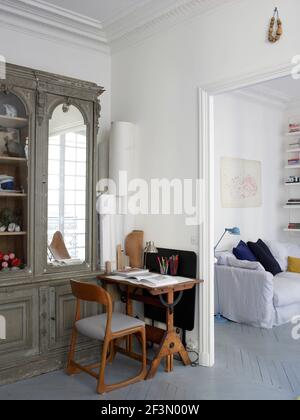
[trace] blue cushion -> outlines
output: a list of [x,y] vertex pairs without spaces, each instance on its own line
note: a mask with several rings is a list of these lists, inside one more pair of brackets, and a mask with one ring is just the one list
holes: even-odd
[[245,260],[249,261],[256,262],[257,260],[255,256],[245,242],[241,241],[240,242],[237,247],[233,249],[233,253],[237,259],[241,260]]
[[262,264],[265,269],[265,270],[269,272],[275,276],[280,273],[282,272],[280,265],[278,263],[265,243],[261,240],[260,240],[256,243],[248,242],[248,245],[252,252],[256,257],[258,261]]

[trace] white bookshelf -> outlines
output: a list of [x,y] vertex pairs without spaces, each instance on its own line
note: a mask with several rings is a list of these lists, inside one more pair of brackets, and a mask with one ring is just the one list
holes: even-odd
[[285,169],[289,170],[293,170],[300,169],[300,164],[298,165],[286,165]]
[[[286,160],[285,169],[287,172],[287,178],[291,173],[291,176],[295,176],[300,177],[300,164],[290,165],[288,164],[288,160],[291,159],[293,154],[300,159],[300,131],[293,133],[286,133],[285,136],[287,140],[288,144],[286,150]],[[289,223],[300,223],[300,212],[297,211],[300,210],[300,205],[293,204],[289,205],[285,204],[282,208],[289,211]],[[290,183],[284,182],[285,187],[291,187],[295,188],[289,191],[287,200],[300,198],[300,189],[299,191],[299,195],[297,198],[298,190],[294,187],[300,186],[300,182]],[[300,233],[300,229],[290,229],[287,227],[282,231],[289,233]],[[299,141],[299,146],[297,145],[293,148],[290,143],[298,143]]]
[[296,148],[294,149],[288,149],[287,152],[289,154],[296,153],[300,153],[300,148]]

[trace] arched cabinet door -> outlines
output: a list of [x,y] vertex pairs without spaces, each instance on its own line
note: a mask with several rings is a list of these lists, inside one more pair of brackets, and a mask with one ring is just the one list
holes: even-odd
[[97,157],[95,151],[94,114],[94,103],[45,93],[45,115],[38,121],[37,130],[37,175],[38,183],[36,187],[37,197],[36,203],[37,207],[36,246],[36,269],[37,275],[64,273],[76,274],[95,272],[95,264],[93,252],[97,244],[96,237],[97,228],[95,224],[95,168]]
[[33,252],[34,232],[33,228],[34,216],[34,176],[35,134],[35,92],[31,90],[22,88],[1,86],[0,95],[0,279],[1,285],[17,280],[26,282],[33,274]]

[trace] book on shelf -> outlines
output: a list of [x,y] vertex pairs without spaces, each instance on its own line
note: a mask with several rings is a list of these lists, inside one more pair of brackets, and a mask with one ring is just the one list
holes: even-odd
[[298,123],[290,123],[289,126],[289,132],[290,134],[297,133],[299,132],[300,134],[300,124]]
[[288,161],[288,165],[296,165],[300,163],[300,159],[298,158],[296,159],[289,159]]
[[300,205],[300,199],[291,199],[285,204],[288,205]]
[[291,228],[296,229],[300,229],[300,223],[289,223],[288,228],[293,229]]
[[300,181],[292,181],[288,180],[284,183],[287,185],[293,184],[291,185],[296,184],[300,184]]

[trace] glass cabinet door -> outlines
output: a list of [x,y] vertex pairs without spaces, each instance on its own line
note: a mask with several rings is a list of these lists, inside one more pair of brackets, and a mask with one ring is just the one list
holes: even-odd
[[28,245],[29,227],[28,206],[29,184],[29,161],[30,137],[29,121],[25,107],[23,103],[15,93],[0,93],[0,271],[0,277],[6,274],[15,273],[21,273],[21,270],[28,270],[29,258]]
[[62,106],[58,106],[55,110],[49,124],[48,163],[48,228],[47,233],[48,241],[48,263],[52,264],[79,265],[86,261],[86,228],[87,164],[87,147],[86,128],[82,114],[75,106],[69,106],[67,110]]
[[94,263],[93,254],[95,235],[95,215],[96,209],[94,203],[95,196],[93,192],[94,186],[95,152],[93,134],[94,136],[94,106],[93,102],[61,97],[57,95],[47,94],[46,99],[47,108],[45,117],[37,132],[37,155],[41,157],[37,161],[37,177],[40,181],[37,191],[40,198],[37,203],[37,219],[41,221],[40,229],[37,228],[37,237],[40,244],[37,254],[37,263],[36,272],[41,275],[62,272],[92,272]]

